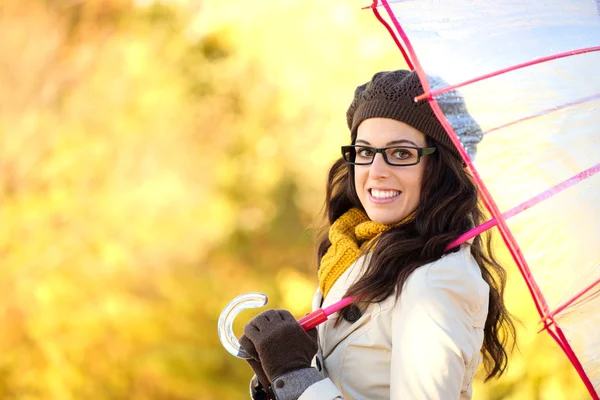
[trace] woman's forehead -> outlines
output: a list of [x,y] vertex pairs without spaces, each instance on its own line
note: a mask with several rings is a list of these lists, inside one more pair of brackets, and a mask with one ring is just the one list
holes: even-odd
[[418,146],[426,146],[426,139],[423,133],[407,124],[396,120],[385,118],[371,118],[363,121],[358,128],[356,142],[366,142],[373,145],[382,146],[387,145],[393,142],[404,141],[408,141],[412,142]]

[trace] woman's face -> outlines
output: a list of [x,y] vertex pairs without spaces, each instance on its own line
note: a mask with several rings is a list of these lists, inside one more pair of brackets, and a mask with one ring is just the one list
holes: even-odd
[[[371,165],[354,165],[356,192],[367,214],[371,220],[384,224],[394,224],[404,219],[416,209],[420,201],[421,183],[424,170],[426,166],[427,157],[421,157],[419,164],[408,166],[391,166],[385,162],[381,153],[377,153]],[[425,135],[418,130],[402,122],[386,118],[371,118],[363,121],[358,127],[355,145],[363,145],[378,148],[397,146],[427,147]]]

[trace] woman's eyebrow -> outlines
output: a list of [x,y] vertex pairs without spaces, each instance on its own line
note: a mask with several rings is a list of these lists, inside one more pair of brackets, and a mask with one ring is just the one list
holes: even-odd
[[400,140],[396,140],[388,142],[386,146],[397,144],[409,143],[410,144],[414,145],[415,147],[419,147],[416,143],[410,140],[404,139]]
[[[414,145],[415,147],[419,147],[416,143],[410,140],[404,139],[400,139],[402,140],[396,140],[388,142],[386,145],[387,146],[398,144],[403,144],[408,143]],[[357,143],[363,143],[367,145],[372,145],[367,141],[362,139],[358,139],[354,142]]]

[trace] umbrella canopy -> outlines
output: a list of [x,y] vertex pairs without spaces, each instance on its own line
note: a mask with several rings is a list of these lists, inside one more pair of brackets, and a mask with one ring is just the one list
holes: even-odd
[[[540,315],[543,327],[557,341],[577,370],[593,398],[598,399],[600,394],[600,280],[600,66],[600,0],[557,0],[524,2],[519,0],[467,1],[412,0],[398,1],[375,0],[372,10],[391,33],[410,67],[416,69],[426,92],[416,101],[429,101],[463,157],[478,184],[484,202],[493,217],[489,222],[471,232],[471,236],[496,225],[524,277]],[[464,100],[470,114],[456,113],[456,103]],[[471,136],[462,133],[476,131],[483,137],[476,146]]]

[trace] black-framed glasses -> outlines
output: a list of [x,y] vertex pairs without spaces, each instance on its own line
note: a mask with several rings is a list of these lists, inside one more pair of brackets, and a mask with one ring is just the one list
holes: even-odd
[[428,147],[398,146],[394,146],[382,148],[377,148],[361,145],[350,145],[341,147],[343,157],[346,162],[353,165],[368,165],[372,164],[377,153],[381,153],[385,162],[389,165],[394,166],[406,166],[415,165],[419,163],[422,156],[433,154],[436,150],[436,147]]

